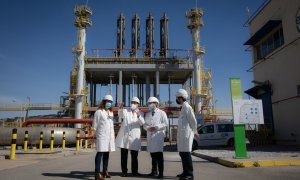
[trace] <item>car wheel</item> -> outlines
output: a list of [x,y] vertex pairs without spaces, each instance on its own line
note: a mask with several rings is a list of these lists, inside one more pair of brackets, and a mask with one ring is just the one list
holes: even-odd
[[196,140],[193,140],[192,149],[192,150],[196,150],[198,146],[198,144]]
[[233,139],[229,139],[228,143],[227,143],[229,147],[234,147],[234,139],[232,138]]

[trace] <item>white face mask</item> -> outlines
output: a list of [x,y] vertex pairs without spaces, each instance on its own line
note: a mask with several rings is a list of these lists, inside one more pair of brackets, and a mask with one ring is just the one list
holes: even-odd
[[136,110],[138,106],[139,105],[134,104],[131,104],[131,108],[132,110]]

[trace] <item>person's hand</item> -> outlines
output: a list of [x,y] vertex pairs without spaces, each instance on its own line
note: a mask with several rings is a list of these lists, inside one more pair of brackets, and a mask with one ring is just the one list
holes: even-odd
[[198,139],[200,136],[201,135],[197,132],[195,132],[194,134]]
[[135,111],[137,115],[138,118],[141,114],[138,108],[135,110]]
[[119,109],[123,109],[124,106],[124,102],[121,102],[119,106]]
[[155,127],[152,127],[148,128],[148,131],[153,132],[156,130]]

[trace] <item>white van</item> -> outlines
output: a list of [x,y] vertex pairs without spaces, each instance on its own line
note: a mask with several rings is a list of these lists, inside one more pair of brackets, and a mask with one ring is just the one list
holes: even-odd
[[212,146],[223,145],[234,146],[234,137],[233,126],[233,122],[215,122],[211,123],[206,123],[202,126],[198,128],[199,137],[194,137],[193,145],[193,149],[194,149],[199,146]]

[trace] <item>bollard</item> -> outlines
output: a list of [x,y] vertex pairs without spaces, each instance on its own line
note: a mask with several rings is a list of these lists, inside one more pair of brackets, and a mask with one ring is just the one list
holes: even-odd
[[80,134],[80,130],[77,130],[76,141],[76,151],[79,151],[80,148],[79,147]]
[[53,151],[54,141],[54,130],[51,130],[50,144],[50,151]]
[[27,151],[28,139],[28,132],[26,129],[24,139],[24,151]]
[[11,147],[10,156],[10,160],[14,160],[15,158],[16,145],[17,135],[17,130],[15,127],[12,131],[12,136]]
[[43,131],[41,131],[40,134],[40,141],[39,148],[42,152],[43,142]]
[[85,131],[85,149],[89,148],[88,147],[88,131]]
[[65,131],[63,131],[62,145],[62,149],[65,149],[65,140],[66,138]]

